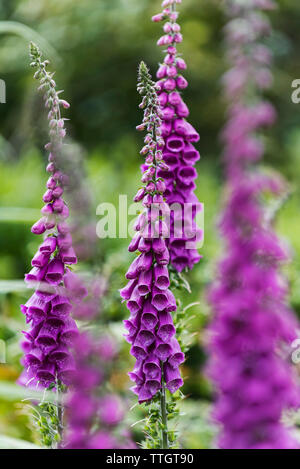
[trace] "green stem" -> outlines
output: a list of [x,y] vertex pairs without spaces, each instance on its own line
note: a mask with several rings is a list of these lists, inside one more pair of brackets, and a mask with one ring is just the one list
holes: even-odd
[[164,378],[163,373],[162,374],[162,382],[161,397],[160,401],[161,405],[161,413],[162,433],[162,441],[161,448],[164,449],[169,449],[168,432],[167,412],[166,407],[166,394]]
[[63,407],[60,401],[61,401],[60,385],[57,379],[56,386],[56,397],[57,402],[56,403],[57,409],[58,429],[59,439],[58,446],[63,436]]

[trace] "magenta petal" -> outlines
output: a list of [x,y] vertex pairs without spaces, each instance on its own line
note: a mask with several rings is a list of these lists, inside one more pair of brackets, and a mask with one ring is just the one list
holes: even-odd
[[177,391],[183,384],[183,381],[181,377],[180,372],[178,368],[174,369],[167,363],[164,368],[164,374],[166,382],[166,385],[170,392],[173,393]]

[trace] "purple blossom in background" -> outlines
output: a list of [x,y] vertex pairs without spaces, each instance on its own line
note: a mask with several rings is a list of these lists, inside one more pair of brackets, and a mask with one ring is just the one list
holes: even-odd
[[178,366],[184,361],[184,355],[175,336],[175,329],[171,313],[176,310],[176,299],[169,288],[170,284],[168,268],[169,260],[169,251],[165,240],[168,230],[163,218],[168,211],[168,206],[164,201],[165,184],[163,178],[158,176],[158,171],[163,167],[165,171],[169,168],[163,161],[163,155],[164,141],[161,135],[161,121],[156,88],[143,61],[140,66],[138,90],[143,97],[140,107],[145,110],[143,123],[138,126],[138,130],[147,130],[144,147],[140,153],[147,158],[142,177],[143,186],[137,193],[134,200],[141,201],[145,210],[138,218],[135,228],[137,233],[132,240],[129,247],[130,252],[139,251],[139,255],[135,258],[126,274],[129,281],[126,287],[121,290],[121,297],[127,301],[127,307],[131,314],[130,318],[124,322],[128,333],[127,340],[131,345],[131,353],[136,359],[136,366],[129,376],[135,385],[132,389],[138,396],[139,402],[150,401],[165,385],[173,394],[183,383]]
[[[182,74],[187,67],[185,61],[178,55],[177,46],[182,40],[181,28],[177,22],[178,13],[175,8],[176,4],[182,1],[166,0],[162,2],[163,12],[153,17],[153,21],[157,22],[165,20],[164,29],[165,34],[158,41],[158,45],[166,48],[166,53],[163,64],[159,67],[157,74],[159,90],[159,101],[162,112],[162,134],[166,144],[163,151],[163,158],[171,170],[159,169],[158,175],[162,177],[166,183],[165,198],[168,205],[178,204],[171,214],[170,236],[167,242],[170,254],[171,265],[179,272],[186,268],[192,269],[194,264],[201,259],[196,247],[202,235],[195,222],[196,212],[201,210],[201,206],[194,192],[196,186],[194,181],[197,177],[197,172],[194,166],[200,158],[199,153],[192,144],[198,142],[200,138],[198,133],[186,119],[189,115],[189,109],[181,97],[181,93],[189,84]],[[184,205],[191,204],[184,214],[183,209]]]
[[[66,221],[69,215],[69,210],[63,198],[63,194],[69,178],[60,170],[57,161],[62,148],[65,135],[64,120],[61,116],[61,108],[69,109],[69,104],[60,98],[51,74],[46,71],[48,61],[42,62],[40,52],[35,45],[31,43],[30,52],[33,67],[38,69],[34,77],[40,80],[40,88],[44,93],[45,105],[49,112],[48,116],[50,132],[50,142],[45,146],[49,153],[49,161],[47,169],[49,176],[43,198],[45,204],[41,210],[42,216],[32,227],[32,232],[37,235],[44,235],[44,239],[32,260],[32,269],[25,277],[25,281],[30,287],[36,289],[25,305],[21,305],[21,310],[30,326],[29,330],[24,333],[25,339],[22,343],[24,354],[23,362],[25,369],[19,380],[24,385],[39,385],[46,388],[59,380],[67,385],[74,368],[74,362],[69,348],[79,333],[75,322],[71,317],[73,295],[67,285],[76,282],[76,275],[70,270],[70,266],[78,262],[72,244],[72,238],[69,227]],[[86,294],[85,290],[78,289],[77,300],[83,298]]]
[[272,8],[273,4],[270,0],[252,0],[242,1],[227,1],[227,12],[230,18],[225,30],[229,60],[232,66],[224,78],[225,93],[229,103],[228,121],[223,134],[228,185],[226,206],[221,221],[221,230],[226,242],[226,255],[218,267],[218,278],[210,291],[210,300],[216,313],[211,328],[210,364],[209,373],[217,386],[218,394],[213,415],[222,425],[219,447],[227,449],[286,449],[299,447],[281,420],[283,411],[289,408],[299,406],[299,393],[291,365],[284,355],[288,354],[290,342],[296,337],[297,323],[286,303],[287,285],[278,268],[286,258],[286,253],[272,229],[271,222],[262,206],[261,199],[263,191],[279,196],[284,190],[284,184],[279,177],[264,175],[255,170],[255,165],[263,156],[264,146],[257,132],[274,122],[275,112],[270,103],[260,100],[256,91],[268,88],[272,82],[270,68],[271,54],[269,49],[260,43],[260,39],[271,31],[269,23],[260,10]]
[[65,449],[125,449],[135,448],[129,433],[118,428],[124,417],[125,413],[124,405],[120,397],[107,389],[107,385],[114,360],[118,353],[118,349],[113,339],[105,335],[96,338],[88,333],[81,333],[74,343],[74,358],[76,365],[76,370],[72,376],[70,390],[66,403],[66,415],[68,423],[64,445]]

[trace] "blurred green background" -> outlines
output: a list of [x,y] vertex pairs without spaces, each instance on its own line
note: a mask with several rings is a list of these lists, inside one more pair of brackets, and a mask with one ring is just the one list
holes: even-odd
[[[162,27],[150,21],[151,16],[160,11],[160,0],[9,0],[0,0],[0,78],[5,80],[7,88],[7,104],[0,104],[1,133],[0,141],[0,338],[6,342],[7,363],[0,366],[0,447],[21,447],[24,441],[39,444],[28,407],[22,400],[27,395],[14,384],[21,370],[19,343],[24,323],[18,306],[30,296],[23,283],[23,276],[29,269],[38,241],[30,232],[30,226],[37,219],[46,180],[44,144],[47,140],[47,124],[44,109],[29,67],[28,42],[33,38],[50,58],[57,82],[72,107],[64,114],[71,119],[68,125],[69,136],[84,160],[85,171],[92,198],[92,212],[97,222],[96,207],[102,202],[118,203],[118,194],[126,194],[131,198],[139,184],[139,149],[143,142],[134,129],[141,119],[136,90],[136,72],[139,61],[144,58],[154,74],[163,52],[155,45]],[[222,13],[221,0],[183,0],[180,17],[184,38],[181,50],[188,64],[186,75],[190,85],[184,97],[191,110],[190,121],[201,133],[199,147],[202,157],[197,166],[198,171],[197,194],[205,206],[205,240],[202,252],[204,258],[188,277],[192,287],[192,295],[182,291],[182,303],[200,302],[189,311],[192,317],[190,329],[195,335],[189,358],[184,367],[186,381],[184,392],[190,397],[183,403],[180,423],[183,446],[190,448],[210,448],[215,430],[209,420],[209,407],[212,397],[211,388],[203,374],[205,362],[205,326],[209,320],[210,312],[205,300],[205,289],[213,277],[216,260],[223,251],[216,227],[217,214],[220,210],[222,179],[221,148],[218,137],[224,121],[225,104],[221,95],[221,76],[226,68],[222,29],[225,19]],[[300,107],[291,102],[291,82],[300,76],[300,4],[294,0],[280,0],[276,11],[270,14],[274,31],[268,42],[274,53],[274,84],[268,96],[278,109],[278,123],[265,137],[266,149],[265,165],[278,169],[290,182],[291,196],[278,215],[277,226],[281,235],[289,245],[294,259],[285,269],[291,285],[291,304],[300,316],[300,243],[299,212],[300,194],[298,182],[300,178]],[[127,309],[119,302],[118,289],[124,286],[124,276],[132,256],[127,253],[128,240],[124,239],[99,240],[99,268],[109,271],[109,290],[103,305],[103,312],[121,343],[121,360],[113,378],[121,393],[133,404],[135,399],[128,393],[129,383],[126,373],[132,365],[127,346],[122,339],[121,321],[127,316]],[[142,417],[135,409],[128,416],[130,423]],[[140,426],[134,426],[136,440],[141,438]]]

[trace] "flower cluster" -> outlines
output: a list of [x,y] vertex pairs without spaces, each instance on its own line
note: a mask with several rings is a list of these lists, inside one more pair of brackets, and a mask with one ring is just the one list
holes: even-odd
[[25,280],[29,286],[35,289],[34,293],[25,305],[21,305],[21,310],[31,327],[29,331],[24,332],[25,340],[22,344],[25,355],[23,359],[25,370],[20,380],[24,384],[39,384],[44,388],[59,380],[67,385],[74,366],[70,348],[78,333],[76,323],[70,316],[73,301],[77,302],[87,294],[76,275],[71,271],[70,266],[78,262],[72,244],[72,237],[66,220],[69,214],[68,208],[63,198],[64,190],[68,182],[68,178],[59,168],[57,161],[62,148],[65,135],[64,120],[61,116],[61,107],[68,108],[69,104],[59,97],[53,75],[47,71],[48,61],[42,61],[39,49],[31,43],[30,48],[31,66],[37,69],[34,77],[40,81],[40,88],[44,93],[45,105],[49,112],[48,116],[50,131],[50,141],[45,147],[49,152],[49,156],[47,189],[43,196],[44,205],[41,211],[43,217],[32,226],[32,233],[39,235],[44,235],[44,240],[32,260],[32,270],[25,276]]
[[96,339],[87,333],[81,333],[74,343],[74,357],[76,365],[76,370],[72,375],[70,392],[66,404],[66,413],[68,424],[63,447],[67,449],[109,449],[134,448],[133,444],[130,440],[130,435],[118,428],[124,417],[124,407],[120,397],[104,388],[107,383],[113,361],[117,355],[118,350],[113,339],[105,334]]
[[149,401],[165,385],[173,394],[183,383],[178,366],[184,361],[184,356],[175,337],[175,329],[171,313],[176,310],[176,300],[169,288],[170,283],[168,269],[169,253],[165,240],[168,230],[163,218],[169,209],[163,198],[166,187],[163,179],[157,175],[162,168],[165,172],[169,168],[163,160],[162,150],[164,146],[164,141],[161,135],[161,121],[156,87],[143,61],[140,66],[138,90],[143,98],[140,107],[145,109],[143,123],[138,126],[138,130],[147,130],[144,147],[140,153],[146,156],[146,163],[142,177],[143,186],[135,196],[135,201],[141,201],[145,209],[138,218],[135,228],[137,232],[130,244],[129,252],[140,251],[125,275],[129,282],[121,291],[122,298],[127,301],[127,306],[131,314],[130,319],[125,321],[125,326],[128,331],[127,340],[132,345],[131,352],[136,359],[136,365],[130,377],[135,383],[133,390],[138,396],[140,402]]
[[189,84],[182,74],[186,68],[186,63],[179,55],[177,51],[177,44],[182,42],[181,28],[177,22],[178,14],[175,9],[176,3],[181,3],[181,0],[165,0],[162,5],[164,9],[162,13],[151,18],[156,22],[165,20],[164,29],[165,34],[159,39],[158,44],[167,48],[163,64],[159,68],[157,74],[159,90],[159,101],[162,112],[162,122],[161,131],[166,144],[163,153],[164,161],[170,166],[170,172],[160,168],[158,175],[164,178],[167,185],[165,193],[166,200],[169,206],[174,206],[171,215],[170,237],[168,241],[171,265],[179,272],[186,268],[190,268],[201,259],[196,247],[201,235],[201,231],[196,227],[195,219],[197,211],[201,210],[201,206],[194,192],[196,186],[194,181],[197,177],[197,172],[194,166],[200,157],[199,153],[193,145],[200,138],[198,133],[186,119],[189,115],[189,109],[182,99],[181,93]]
[[[275,117],[275,112],[270,104],[259,100],[255,91],[269,87],[272,79],[269,68],[270,60],[270,50],[260,44],[260,38],[269,31],[269,23],[260,10],[272,7],[270,0],[252,0],[241,2],[233,0],[227,3],[230,20],[226,28],[229,59],[232,67],[224,79],[226,95],[230,102],[229,119],[223,134],[228,184],[228,198],[221,222],[222,233],[226,241],[226,255],[219,267],[219,276],[210,293],[210,299],[216,314],[212,324],[211,359],[209,372],[216,384],[219,393],[215,407],[215,417],[223,426],[219,444],[224,449],[265,449],[294,448],[298,446],[281,421],[282,412],[286,409],[299,404],[299,395],[289,361],[284,358],[284,349],[295,337],[297,324],[286,303],[287,285],[279,270],[280,264],[286,259],[286,255],[275,234],[262,206],[261,199],[264,191],[277,195],[282,192],[284,186],[281,180],[254,171],[254,165],[263,155],[264,147],[257,133],[263,126],[271,125]],[[253,98],[257,101],[254,107]]]

